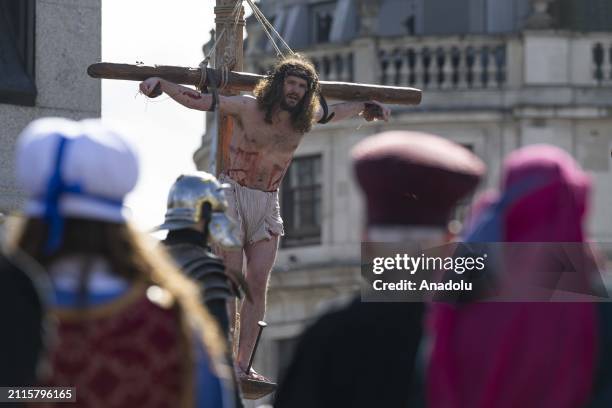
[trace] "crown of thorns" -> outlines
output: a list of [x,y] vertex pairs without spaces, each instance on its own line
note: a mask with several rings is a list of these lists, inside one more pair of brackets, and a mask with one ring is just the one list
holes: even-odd
[[293,76],[304,79],[308,84],[308,88],[313,90],[318,82],[318,77],[315,73],[296,65],[290,64],[286,64],[277,69],[272,75],[276,78],[280,77],[284,79],[288,76]]

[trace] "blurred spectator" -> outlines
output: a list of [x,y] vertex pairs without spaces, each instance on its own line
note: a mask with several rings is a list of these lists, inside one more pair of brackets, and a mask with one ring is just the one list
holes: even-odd
[[41,263],[47,270],[53,284],[56,299],[51,311],[58,319],[58,337],[50,356],[53,374],[41,379],[43,385],[76,387],[76,407],[157,407],[180,406],[233,407],[233,393],[228,388],[229,368],[223,364],[224,347],[217,326],[201,305],[198,288],[173,267],[168,258],[128,225],[122,199],[135,186],[138,176],[137,156],[120,136],[105,128],[96,120],[77,122],[56,118],[35,120],[23,131],[18,140],[16,161],[18,182],[29,197],[24,210],[27,219],[15,238],[17,246]]
[[233,282],[226,273],[222,259],[213,254],[208,241],[224,247],[236,247],[240,245],[233,222],[225,213],[227,202],[223,193],[223,186],[213,175],[203,172],[181,175],[174,183],[169,193],[167,210],[164,223],[155,229],[169,231],[163,243],[184,274],[201,285],[202,297],[207,307],[222,329],[225,335],[229,340],[229,320],[227,303],[239,296],[239,285]]
[[4,329],[0,338],[0,386],[31,386],[36,384],[37,374],[41,366],[46,336],[48,332],[45,314],[50,289],[46,277],[38,265],[22,254],[13,253],[7,257],[0,252],[0,323]]
[[[379,303],[364,303],[357,296],[349,305],[324,315],[303,333],[286,377],[281,380],[275,404],[276,408],[327,407],[407,407],[411,398],[410,387],[422,331],[423,304],[419,302]],[[381,242],[421,243],[433,246],[445,244],[449,236],[447,227],[452,211],[459,200],[473,191],[484,171],[484,164],[465,148],[436,136],[409,132],[387,132],[367,139],[358,144],[352,152],[357,180],[365,195],[367,211],[366,241]]]
[[[163,243],[172,257],[183,273],[199,285],[205,305],[222,330],[227,348],[227,361],[230,367],[233,363],[231,352],[233,343],[230,335],[229,312],[229,302],[235,302],[240,295],[240,286],[245,287],[243,276],[229,275],[221,259],[212,253],[209,242],[226,248],[239,247],[240,244],[233,221],[226,215],[227,203],[223,190],[224,186],[211,174],[202,171],[180,175],[170,189],[164,223],[156,229],[169,231]],[[240,389],[234,377],[235,390]],[[236,399],[240,404],[240,397],[237,392]]]
[[[528,284],[537,280],[544,283],[544,291],[555,273],[559,279],[558,259],[552,259],[555,253],[541,248],[558,248],[562,246],[538,245],[533,243],[574,243],[565,255],[575,261],[578,256],[583,260],[593,259],[586,249],[583,227],[590,183],[587,176],[566,152],[551,146],[537,145],[519,149],[506,159],[503,170],[501,191],[497,194],[489,193],[480,201],[466,237],[467,242],[494,242],[531,243],[527,245],[503,247],[498,273],[496,292],[508,300],[519,294],[523,303],[507,303],[470,302],[458,305],[437,303],[432,306],[430,318],[433,340],[432,353],[427,376],[428,406],[449,408],[522,407],[546,408],[583,407],[589,400],[593,382],[596,352],[596,306],[591,303],[547,303],[527,302]],[[593,264],[576,262],[580,266],[571,274],[575,285],[588,286]]]

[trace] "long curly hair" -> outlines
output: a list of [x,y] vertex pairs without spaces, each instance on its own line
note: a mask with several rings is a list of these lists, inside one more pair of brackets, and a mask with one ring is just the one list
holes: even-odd
[[308,89],[301,101],[291,113],[291,120],[293,128],[298,132],[305,133],[311,130],[314,120],[315,115],[319,102],[319,94],[320,88],[318,76],[312,63],[299,54],[296,54],[278,61],[271,72],[257,84],[253,92],[257,99],[259,107],[265,114],[265,122],[272,125],[272,115],[275,108],[280,104],[284,97],[284,81],[287,76],[295,76],[306,80]]

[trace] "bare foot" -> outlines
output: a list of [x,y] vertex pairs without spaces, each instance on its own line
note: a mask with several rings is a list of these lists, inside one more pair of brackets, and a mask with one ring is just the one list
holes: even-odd
[[252,367],[248,373],[247,374],[246,370],[240,367],[238,371],[238,375],[240,379],[247,379],[264,382],[271,383],[273,382],[269,379],[258,373],[257,373]]

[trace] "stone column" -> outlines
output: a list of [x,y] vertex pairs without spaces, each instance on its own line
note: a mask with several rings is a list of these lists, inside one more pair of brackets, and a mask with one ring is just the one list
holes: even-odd
[[357,0],[358,12],[360,21],[359,32],[360,36],[371,36],[377,34],[377,28],[379,13],[381,5],[381,0]]
[[354,54],[354,79],[356,82],[369,83],[378,83],[380,75],[380,64],[378,60],[378,43],[375,38],[377,34],[379,13],[381,5],[381,0],[356,0],[356,4],[359,18],[359,37],[353,42],[352,46]]

